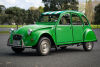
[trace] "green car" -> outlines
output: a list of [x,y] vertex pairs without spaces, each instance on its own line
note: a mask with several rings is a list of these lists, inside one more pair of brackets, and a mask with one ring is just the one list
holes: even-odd
[[50,53],[51,48],[54,48],[61,47],[59,48],[64,49],[68,47],[68,46],[77,45],[79,45],[77,46],[83,45],[84,50],[87,51],[91,51],[93,48],[94,43],[93,42],[97,41],[96,36],[92,29],[88,20],[84,14],[80,12],[76,11],[66,10],[68,11],[54,11],[46,12],[42,13],[38,21],[39,22],[35,22],[37,23],[33,25],[27,25],[20,28],[16,30],[12,29],[10,30],[10,34],[11,33],[9,38],[8,41],[7,45],[11,47],[12,50],[16,53],[20,53],[26,48],[31,48],[36,49],[38,54],[41,55],[48,55],[49,51]]

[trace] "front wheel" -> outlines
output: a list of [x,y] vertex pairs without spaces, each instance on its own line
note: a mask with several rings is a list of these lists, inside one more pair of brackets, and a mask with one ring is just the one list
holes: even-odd
[[93,49],[94,43],[92,42],[87,42],[83,44],[83,47],[85,51],[91,51]]
[[51,47],[51,43],[50,39],[46,37],[44,37],[40,38],[40,39],[37,46],[37,53],[40,55],[44,56],[49,54]]

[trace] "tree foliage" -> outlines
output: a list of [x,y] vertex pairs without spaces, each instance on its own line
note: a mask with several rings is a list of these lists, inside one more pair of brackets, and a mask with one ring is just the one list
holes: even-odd
[[7,20],[8,18],[12,24],[12,22],[18,24],[23,24],[25,14],[25,10],[18,7],[9,7],[11,8],[7,8],[6,11],[5,11],[8,16]]
[[5,23],[6,16],[5,11],[6,9],[4,5],[0,5],[0,23],[1,25],[4,21]]
[[94,14],[93,11],[93,7],[92,0],[87,0],[89,1],[86,0],[85,13],[85,14],[90,22],[91,23],[93,23],[94,18],[93,20],[94,17],[93,18]]
[[96,6],[95,9],[95,15],[94,20],[95,18],[94,24],[100,24],[100,4]]
[[41,5],[38,9],[40,13],[44,12],[44,9]]
[[17,24],[21,24],[21,25],[25,23],[26,24],[34,24],[34,21],[35,23],[38,19],[41,13],[45,11],[50,11],[65,10],[70,9],[74,10],[78,10],[78,5],[77,7],[78,3],[78,0],[41,0],[44,2],[45,6],[44,9],[41,5],[39,8],[31,7],[27,10],[17,7],[10,7],[6,9],[4,5],[0,5],[0,24],[6,24],[4,23],[10,24],[14,23]]
[[[40,15],[41,12],[42,14],[43,10],[44,12],[43,7],[40,7],[36,9],[35,7],[31,7],[27,10],[17,7],[10,7],[8,8],[4,10],[5,9],[0,9],[1,10],[0,17],[0,24],[6,24],[4,23],[9,24],[10,24],[14,23],[18,25],[19,24],[23,25],[24,24],[34,24],[34,21],[35,23],[38,19]],[[2,7],[1,5],[0,8]]]
[[5,6],[4,5],[0,5],[0,13],[4,11],[2,10],[5,10]]
[[44,11],[51,11],[64,10],[78,10],[78,4],[79,4],[78,0],[41,0],[44,2],[45,8],[44,6]]

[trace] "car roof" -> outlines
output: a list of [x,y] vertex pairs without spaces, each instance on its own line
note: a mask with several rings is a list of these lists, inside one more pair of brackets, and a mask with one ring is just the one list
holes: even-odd
[[71,10],[67,10],[65,11],[50,11],[42,13],[42,15],[53,15],[60,14],[68,12],[81,14],[83,15],[84,14],[78,11]]

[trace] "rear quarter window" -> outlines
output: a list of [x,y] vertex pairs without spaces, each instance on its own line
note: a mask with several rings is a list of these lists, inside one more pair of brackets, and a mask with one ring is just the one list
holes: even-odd
[[82,16],[81,16],[83,21],[85,25],[89,25],[88,21],[87,21],[86,17]]
[[82,25],[82,22],[80,18],[77,14],[72,14],[72,24],[75,25]]

